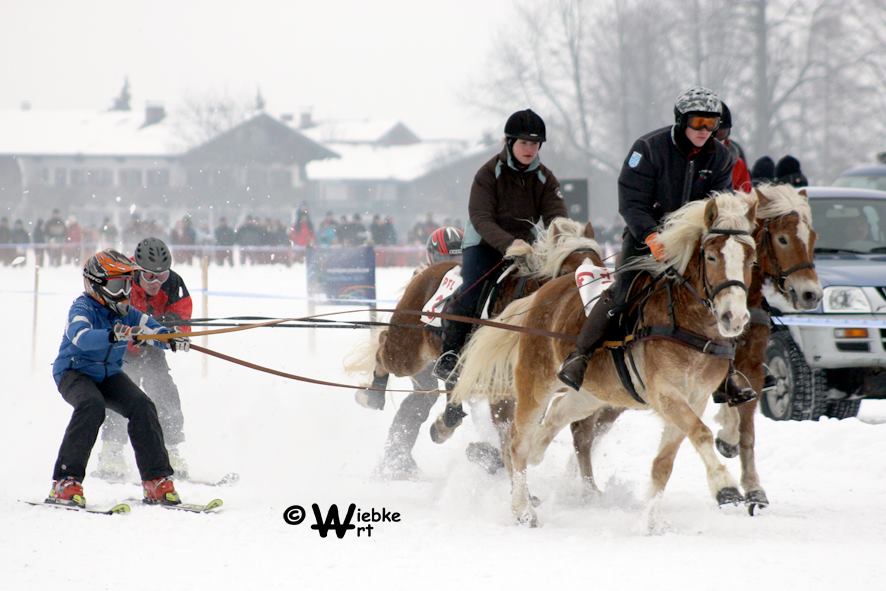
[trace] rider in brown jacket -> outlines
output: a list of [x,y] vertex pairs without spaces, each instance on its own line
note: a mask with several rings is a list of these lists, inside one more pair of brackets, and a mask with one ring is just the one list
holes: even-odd
[[[512,113],[505,125],[505,148],[481,167],[474,178],[469,201],[469,218],[463,242],[462,288],[447,309],[448,313],[473,317],[481,315],[478,309],[485,284],[496,280],[499,274],[492,272],[501,262],[507,249],[514,245],[526,245],[534,239],[534,225],[539,219],[546,226],[556,217],[568,216],[558,181],[551,171],[540,162],[538,153],[547,136],[543,119],[530,109]],[[471,327],[470,324],[443,320],[443,352],[434,369],[434,375],[445,381],[454,381],[452,373]]]

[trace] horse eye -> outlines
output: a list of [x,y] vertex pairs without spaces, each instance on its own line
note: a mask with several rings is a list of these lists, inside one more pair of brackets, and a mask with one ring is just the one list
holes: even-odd
[[778,236],[778,243],[784,246],[788,245],[788,241],[786,237],[782,236]]
[[709,254],[707,255],[706,256],[706,260],[709,262],[716,262],[717,260],[715,256]]

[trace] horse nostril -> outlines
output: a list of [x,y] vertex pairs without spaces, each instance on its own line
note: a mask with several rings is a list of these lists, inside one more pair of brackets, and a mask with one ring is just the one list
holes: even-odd
[[733,316],[733,315],[731,311],[727,311],[722,314],[720,318],[722,323],[725,324],[729,324]]
[[817,292],[813,291],[805,291],[801,294],[805,302],[812,302],[817,301],[818,297]]

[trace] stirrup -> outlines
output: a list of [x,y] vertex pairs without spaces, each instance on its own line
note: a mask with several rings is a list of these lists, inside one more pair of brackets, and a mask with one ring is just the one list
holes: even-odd
[[454,350],[443,352],[437,360],[432,371],[432,375],[438,379],[448,383],[454,383],[457,379],[458,375],[455,370],[458,364],[459,356]]

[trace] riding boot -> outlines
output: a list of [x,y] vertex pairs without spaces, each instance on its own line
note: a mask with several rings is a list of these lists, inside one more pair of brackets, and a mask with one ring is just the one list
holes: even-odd
[[[716,403],[726,403],[730,406],[737,406],[749,402],[757,397],[757,393],[751,386],[747,379],[736,373],[731,373],[723,382],[713,395],[713,401]],[[740,380],[745,382],[744,386],[739,385]]]
[[606,292],[592,309],[585,321],[578,336],[576,350],[570,353],[560,366],[557,375],[558,379],[574,390],[578,391],[583,383],[589,359],[594,352],[602,343],[614,319],[615,302],[610,293]]
[[454,372],[459,359],[459,354],[464,344],[471,329],[471,325],[467,323],[452,321],[443,320],[442,352],[433,369],[433,376],[448,383],[454,383],[458,376]]

